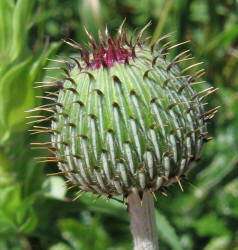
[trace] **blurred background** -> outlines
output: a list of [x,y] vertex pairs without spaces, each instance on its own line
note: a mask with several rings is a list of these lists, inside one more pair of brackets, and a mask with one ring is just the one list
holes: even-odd
[[30,149],[30,142],[50,140],[46,135],[29,135],[30,125],[26,125],[27,110],[41,103],[34,95],[41,95],[40,89],[33,89],[34,82],[46,79],[46,72],[42,68],[49,65],[47,58],[55,58],[69,54],[69,48],[61,43],[61,38],[71,38],[80,43],[86,44],[87,40],[83,29],[84,25],[96,37],[98,29],[104,30],[106,24],[113,35],[126,16],[125,26],[130,34],[135,28],[141,28],[151,20],[153,24],[146,30],[146,35],[156,39],[165,33],[174,32],[173,38],[179,42],[187,40],[193,41],[184,47],[190,49],[197,62],[203,61],[207,73],[204,77],[207,86],[219,87],[219,91],[208,99],[210,108],[218,106],[223,107],[209,125],[210,134],[215,139],[206,145],[201,162],[188,175],[193,185],[185,184],[183,194],[176,185],[169,188],[170,192],[168,197],[159,195],[156,204],[156,220],[159,233],[161,249],[188,250],[197,250],[238,249],[238,130],[238,1],[232,0],[136,0],[50,0],[0,0],[0,250],[7,250],[116,250],[132,250],[132,240],[129,229],[129,219],[125,206],[113,201],[106,203],[104,197],[94,202],[95,197],[85,195],[76,202],[71,202],[75,194],[72,190],[67,191],[62,177],[45,175],[57,171],[55,164],[37,164],[33,157],[46,155],[43,151]]

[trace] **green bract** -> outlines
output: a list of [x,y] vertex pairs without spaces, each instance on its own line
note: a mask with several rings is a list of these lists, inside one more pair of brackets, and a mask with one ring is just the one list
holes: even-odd
[[[46,160],[52,160],[57,162],[61,172],[73,186],[83,191],[106,195],[109,197],[122,194],[126,197],[133,189],[139,192],[162,190],[176,180],[180,185],[180,181],[199,158],[204,143],[211,139],[207,137],[206,123],[217,112],[217,108],[204,112],[204,99],[215,90],[211,88],[198,92],[193,89],[193,85],[201,83],[198,79],[204,74],[202,69],[191,75],[187,75],[187,71],[197,64],[188,67],[183,70],[179,70],[178,63],[190,59],[187,50],[170,60],[166,59],[169,51],[175,47],[167,43],[157,48],[165,36],[150,47],[146,46],[141,40],[142,32],[138,35],[136,43],[128,42],[124,31],[120,27],[118,39],[111,38],[106,30],[106,41],[99,35],[99,46],[88,33],[91,44],[91,53],[87,52],[83,47],[75,43],[67,42],[79,52],[78,57],[71,57],[67,60],[57,61],[65,64],[66,68],[59,67],[64,70],[64,77],[53,82],[43,82],[42,87],[53,86],[60,90],[43,98],[52,100],[55,104],[47,104],[35,110],[43,110],[52,113],[49,117],[37,121],[51,120],[51,128],[41,127],[36,126],[38,131],[51,133],[51,143],[45,143],[56,157],[46,157]],[[53,109],[51,105],[56,105]]]

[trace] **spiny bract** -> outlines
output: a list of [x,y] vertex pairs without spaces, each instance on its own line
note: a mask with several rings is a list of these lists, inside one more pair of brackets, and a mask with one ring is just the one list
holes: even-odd
[[41,106],[30,111],[43,111],[50,112],[50,116],[36,116],[40,118],[32,123],[51,121],[51,127],[34,126],[33,133],[49,132],[51,136],[51,142],[32,144],[46,146],[55,156],[38,158],[45,161],[56,161],[61,172],[55,174],[63,174],[74,187],[78,187],[82,193],[89,192],[110,197],[123,194],[126,198],[131,191],[137,190],[141,194],[145,189],[153,192],[157,190],[163,191],[167,186],[176,181],[180,184],[180,179],[184,177],[191,167],[193,162],[199,159],[204,143],[211,139],[207,137],[206,123],[217,113],[218,108],[204,112],[204,99],[217,89],[211,88],[198,92],[194,90],[193,85],[201,83],[198,79],[204,74],[204,70],[199,70],[191,75],[187,74],[188,70],[200,64],[191,65],[183,70],[179,69],[178,64],[191,59],[188,49],[170,60],[166,59],[170,51],[181,44],[171,45],[170,41],[162,45],[160,44],[170,35],[165,35],[149,47],[141,38],[145,27],[138,35],[133,43],[133,37],[128,41],[126,33],[121,24],[118,34],[117,39],[111,38],[106,29],[105,40],[99,32],[99,44],[97,44],[91,35],[87,32],[90,42],[90,52],[80,45],[72,41],[64,41],[78,51],[78,56],[72,56],[65,60],[52,60],[61,63],[66,67],[55,67],[50,69],[63,69],[64,78],[51,81],[41,82],[38,87],[51,87],[56,88],[57,92],[49,92],[42,98],[53,102]]

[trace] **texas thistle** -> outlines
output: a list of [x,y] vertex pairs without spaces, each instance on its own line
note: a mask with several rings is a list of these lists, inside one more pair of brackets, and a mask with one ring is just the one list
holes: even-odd
[[54,61],[62,65],[58,67],[48,68],[62,70],[63,75],[61,79],[55,78],[50,81],[40,82],[36,88],[47,88],[51,87],[56,91],[48,92],[42,98],[51,102],[30,111],[46,111],[50,116],[43,116],[29,123],[37,123],[50,121],[50,127],[34,126],[32,133],[50,133],[51,138],[50,142],[31,144],[46,147],[53,153],[52,157],[38,157],[45,162],[56,161],[61,172],[56,173],[65,176],[70,187],[80,189],[75,199],[88,192],[109,198],[115,198],[119,195],[123,196],[123,202],[128,202],[135,249],[157,249],[158,245],[155,227],[153,197],[156,191],[165,194],[168,186],[177,181],[182,190],[181,180],[185,179],[186,174],[200,157],[203,145],[211,139],[207,135],[206,123],[218,112],[218,107],[208,111],[204,111],[206,97],[217,90],[212,87],[196,92],[193,86],[203,82],[199,80],[204,74],[203,68],[189,75],[188,71],[201,63],[193,64],[181,70],[179,64],[192,59],[189,50],[185,50],[173,58],[168,60],[169,51],[185,43],[172,45],[171,42],[165,42],[169,35],[163,36],[150,46],[146,45],[148,39],[142,40],[142,35],[147,25],[142,29],[136,37],[131,36],[129,41],[122,24],[118,31],[117,38],[112,38],[106,29],[104,38],[99,31],[98,44],[86,30],[89,40],[89,49],[85,49],[82,45],[70,40],[64,42],[74,48],[77,54],[64,59]]

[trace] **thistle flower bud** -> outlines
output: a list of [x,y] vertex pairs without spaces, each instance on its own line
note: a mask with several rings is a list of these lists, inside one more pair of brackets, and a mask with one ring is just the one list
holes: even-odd
[[203,69],[191,74],[187,72],[200,64],[195,64],[181,70],[178,64],[191,59],[188,49],[169,60],[168,55],[172,49],[182,44],[173,45],[169,42],[162,43],[169,35],[164,36],[158,40],[151,46],[147,46],[142,39],[142,35],[145,28],[140,32],[133,43],[133,37],[128,40],[126,32],[121,25],[116,38],[112,38],[106,29],[105,40],[99,32],[99,43],[97,44],[92,36],[87,31],[90,51],[73,41],[64,41],[73,48],[79,55],[71,56],[64,60],[55,60],[63,66],[52,68],[62,70],[64,76],[60,79],[55,78],[51,81],[41,82],[38,87],[53,87],[57,92],[48,92],[43,98],[53,102],[32,110],[37,111],[41,110],[51,114],[47,116],[39,116],[35,122],[51,121],[51,128],[34,126],[33,133],[47,132],[51,133],[51,142],[44,143],[54,155],[53,157],[39,158],[48,161],[56,161],[61,172],[73,186],[82,191],[111,197],[119,195],[126,197],[135,190],[139,193],[161,191],[175,181],[181,186],[180,181],[190,169],[193,163],[199,159],[204,143],[210,140],[207,136],[206,124],[214,115],[218,111],[218,107],[208,111],[204,110],[206,97],[217,90],[211,87],[196,93],[192,85],[203,83],[198,79],[204,74]]

